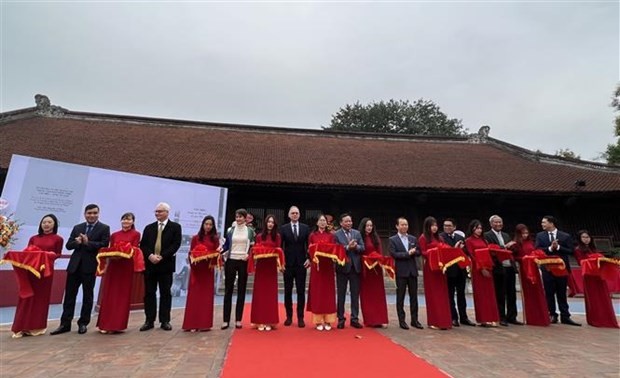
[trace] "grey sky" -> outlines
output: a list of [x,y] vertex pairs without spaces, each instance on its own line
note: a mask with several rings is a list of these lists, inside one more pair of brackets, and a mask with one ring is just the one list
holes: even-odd
[[1,111],[34,106],[34,93],[47,94],[53,103],[72,110],[207,121],[312,128],[328,125],[332,114],[347,103],[397,99],[415,100],[421,97],[435,101],[450,117],[461,118],[472,133],[483,124],[491,125],[491,136],[527,148],[553,154],[559,148],[570,148],[587,160],[595,157],[614,141],[611,95],[619,79],[619,2],[589,2],[472,2],[328,3],[156,3],[45,3],[1,2],[2,44]]

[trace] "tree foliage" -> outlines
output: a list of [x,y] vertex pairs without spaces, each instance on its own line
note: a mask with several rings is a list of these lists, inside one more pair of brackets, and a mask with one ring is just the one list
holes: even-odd
[[323,128],[330,130],[387,133],[425,135],[458,136],[466,134],[467,130],[463,127],[461,119],[450,118],[440,110],[440,107],[430,100],[419,99],[412,103],[406,100],[391,100],[386,102],[382,101],[363,105],[358,102],[352,105],[348,104],[341,108],[333,115],[329,126]]
[[[607,149],[603,154],[606,159],[608,164],[613,164],[620,165],[620,115],[617,115],[615,119],[615,127],[614,132],[616,137],[619,137],[615,144],[608,144]],[[618,84],[612,98],[611,106],[613,107],[616,112],[620,112],[620,84]]]
[[576,154],[576,153],[568,148],[564,149],[560,149],[555,152],[555,155],[560,157],[574,159],[581,159],[580,155]]

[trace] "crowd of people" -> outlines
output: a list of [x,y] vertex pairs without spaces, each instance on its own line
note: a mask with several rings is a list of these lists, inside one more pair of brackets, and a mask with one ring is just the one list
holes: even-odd
[[[278,274],[283,273],[285,318],[282,325],[305,327],[304,312],[310,311],[315,330],[325,331],[346,326],[345,303],[348,292],[350,296],[349,325],[354,328],[388,326],[388,314],[384,282],[384,270],[390,270],[396,283],[396,310],[400,329],[424,329],[418,317],[418,262],[422,261],[427,322],[428,328],[445,330],[463,325],[489,327],[523,325],[518,319],[516,281],[520,278],[526,324],[544,326],[553,323],[581,326],[572,320],[567,299],[569,256],[574,255],[578,262],[601,256],[587,230],[580,231],[576,248],[569,233],[558,230],[554,216],[542,216],[541,229],[534,237],[526,225],[518,224],[512,237],[504,231],[502,218],[496,214],[489,218],[490,229],[485,232],[482,221],[472,219],[464,235],[457,231],[454,219],[444,219],[440,233],[438,221],[432,217],[425,218],[419,238],[410,234],[408,219],[400,216],[395,222],[395,234],[389,238],[386,255],[372,219],[363,217],[356,230],[351,214],[344,213],[337,219],[339,226],[334,228],[329,215],[319,215],[312,227],[300,222],[300,209],[293,205],[288,212],[289,222],[278,226],[275,215],[266,215],[260,233],[249,223],[246,209],[236,209],[234,224],[220,235],[214,217],[206,215],[192,240],[188,257],[191,268],[182,330],[203,331],[213,329],[215,270],[223,266],[225,286],[222,329],[230,328],[233,294],[236,284],[235,328],[242,328],[248,274],[255,274],[251,310],[251,323],[260,331],[271,331],[279,325],[278,296]],[[131,212],[121,215],[121,229],[111,234],[109,226],[99,221],[99,207],[95,204],[86,205],[84,222],[74,226],[65,247],[73,251],[68,264],[63,309],[59,327],[50,333],[56,335],[71,331],[78,291],[82,288],[82,307],[77,323],[79,334],[86,334],[92,311],[96,273],[103,274],[103,290],[97,325],[101,333],[123,332],[128,326],[133,272],[143,271],[145,288],[144,301],[145,322],[139,329],[144,332],[153,329],[157,319],[162,330],[171,331],[171,288],[177,253],[182,243],[181,225],[169,219],[170,206],[162,202],[155,207],[155,221],[144,228],[142,235],[135,228],[135,216]],[[12,328],[15,337],[45,334],[53,274],[40,279],[30,279],[34,295],[19,299]],[[607,285],[601,277],[583,276],[588,325],[618,328]],[[29,240],[29,250],[49,251],[60,255],[64,241],[58,234],[58,220],[52,213],[41,218],[38,233]],[[435,265],[436,255],[447,248],[463,255],[453,261],[471,261],[471,266],[450,263],[439,269]],[[466,284],[469,276],[472,280],[475,322],[467,317]],[[406,320],[404,304],[408,291],[410,320]],[[554,269],[545,268],[544,261],[553,263]],[[296,309],[293,305],[293,286],[296,290]],[[310,275],[307,296],[305,291],[308,271]],[[529,268],[535,259],[535,273]],[[159,313],[156,293],[159,289]]]

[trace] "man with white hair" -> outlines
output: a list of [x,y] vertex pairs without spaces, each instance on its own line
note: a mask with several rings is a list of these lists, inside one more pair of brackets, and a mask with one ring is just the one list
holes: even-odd
[[181,225],[170,220],[169,217],[170,207],[167,203],[161,202],[155,207],[155,216],[157,221],[150,224],[145,227],[140,245],[145,259],[145,293],[144,302],[146,319],[139,331],[145,331],[153,329],[157,311],[156,296],[158,285],[160,294],[159,319],[162,329],[168,331],[173,329],[170,323],[171,301],[172,301],[171,290],[173,276],[176,266],[176,254],[181,245],[182,237]]
[[[517,320],[516,291],[516,268],[514,260],[508,260],[501,262],[495,260],[493,272],[494,283],[497,303],[500,319],[500,325],[508,327],[508,323],[516,325],[523,325],[523,323]],[[484,233],[484,237],[488,244],[496,244],[508,250],[515,244],[507,233],[502,231],[503,227],[503,219],[498,215],[492,215],[489,219],[491,230]]]

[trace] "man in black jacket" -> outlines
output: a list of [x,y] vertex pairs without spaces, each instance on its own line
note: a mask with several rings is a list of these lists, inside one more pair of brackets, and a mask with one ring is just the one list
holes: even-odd
[[75,309],[76,299],[80,286],[82,286],[83,296],[81,311],[78,321],[78,333],[83,334],[87,332],[87,326],[90,321],[93,303],[97,264],[96,256],[100,248],[109,246],[110,230],[109,226],[99,222],[99,207],[95,204],[90,204],[85,207],[84,215],[86,222],[75,225],[66,244],[66,248],[73,251],[67,267],[67,277],[60,326],[50,334],[55,335],[70,331]]
[[144,230],[140,244],[145,260],[145,270],[144,274],[145,284],[145,293],[144,302],[146,319],[139,331],[145,331],[153,329],[157,311],[156,294],[158,286],[160,294],[159,313],[159,319],[162,329],[168,331],[172,329],[170,322],[171,303],[172,299],[171,290],[173,276],[176,266],[176,254],[182,242],[182,229],[180,224],[174,222],[169,219],[170,205],[162,202],[157,205],[155,211],[157,221],[146,226]]
[[286,317],[284,325],[289,327],[292,323],[293,311],[292,297],[293,283],[295,284],[297,295],[297,310],[298,326],[301,328],[305,327],[304,317],[305,301],[305,290],[307,270],[310,264],[308,257],[308,249],[309,227],[304,224],[299,222],[300,214],[299,207],[293,206],[289,210],[288,215],[290,222],[281,226],[279,230],[281,235],[282,245],[285,257],[285,269],[283,273],[284,283],[284,294]]
[[[469,320],[466,310],[467,305],[465,295],[467,271],[456,264],[446,269],[446,274],[448,286],[448,293],[450,302],[452,321],[453,326],[457,327],[461,324],[475,327],[475,323]],[[443,223],[443,228],[444,232],[439,235],[445,243],[456,248],[464,248],[464,243],[465,239],[460,235],[455,233],[456,227],[455,221],[451,218],[446,218]],[[455,302],[455,292],[456,294],[456,305]]]

